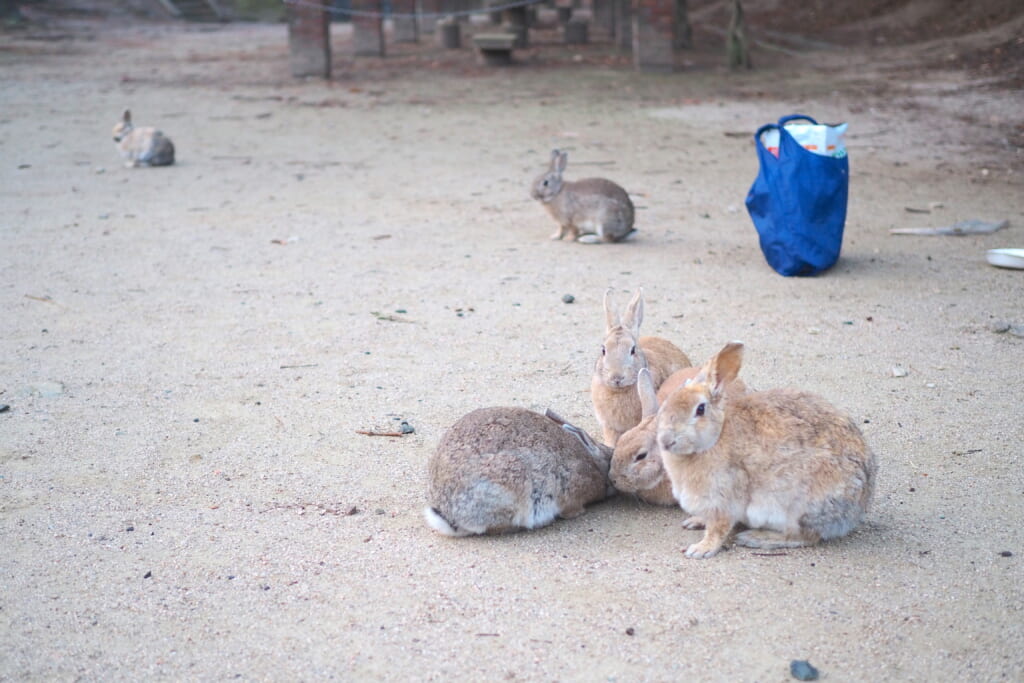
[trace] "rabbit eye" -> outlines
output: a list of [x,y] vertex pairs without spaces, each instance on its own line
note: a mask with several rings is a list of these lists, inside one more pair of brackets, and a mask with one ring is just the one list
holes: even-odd
[[697,407],[695,411],[695,415],[699,417],[704,416],[705,412],[705,403],[700,403]]
[[636,347],[635,345],[631,347],[630,355],[635,355],[636,353]]
[[606,349],[602,344],[601,351],[602,356],[606,355]]
[[644,451],[640,451],[636,456],[634,460],[638,462],[643,460],[647,457],[648,453],[648,452]]
[[549,183],[549,182],[546,178],[543,182],[543,186],[547,187]]

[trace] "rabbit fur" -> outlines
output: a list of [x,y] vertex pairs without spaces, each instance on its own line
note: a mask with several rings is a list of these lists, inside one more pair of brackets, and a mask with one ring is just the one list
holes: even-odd
[[708,558],[719,552],[737,523],[748,527],[734,538],[737,544],[755,548],[770,549],[801,547],[845,535],[857,526],[872,500],[877,472],[876,459],[856,425],[821,397],[792,389],[777,389],[730,397],[724,387],[737,376],[741,365],[743,345],[733,341],[706,363],[696,378],[670,395],[660,409],[657,418],[657,439],[674,494],[681,507],[704,522],[704,538],[686,549],[687,558]]
[[687,355],[672,343],[659,337],[639,337],[639,331],[643,316],[643,290],[639,289],[628,304],[621,320],[611,307],[609,292],[605,292],[606,337],[596,360],[591,382],[591,396],[596,418],[601,426],[604,442],[613,448],[621,435],[639,423],[642,415],[641,403],[635,386],[640,368],[648,368],[656,390],[673,372],[692,365]]
[[552,153],[548,170],[535,179],[531,192],[532,198],[540,201],[559,225],[559,229],[550,238],[558,241],[566,236],[583,243],[620,242],[633,236],[636,232],[633,226],[635,215],[634,206],[626,191],[616,183],[603,178],[587,178],[571,182],[563,179],[563,174],[567,164],[567,152],[554,149]]
[[125,166],[129,167],[150,166],[163,166],[173,164],[175,152],[173,142],[160,131],[151,127],[133,127],[130,110],[125,110],[122,119],[113,127],[113,139],[117,146],[120,153],[125,160]]
[[[657,438],[657,414],[659,406],[677,389],[696,377],[701,368],[689,367],[674,372],[656,391],[649,371],[643,368],[639,373],[636,385],[642,408],[642,418],[640,423],[623,434],[616,443],[610,469],[610,481],[618,491],[634,495],[643,501],[654,505],[671,506],[678,505],[672,490],[671,482],[663,465]],[[727,385],[726,390],[733,397],[746,393],[747,389],[742,379],[737,378]],[[691,518],[684,521],[684,528],[700,528],[701,523],[699,519]]]
[[464,416],[448,429],[428,462],[428,506],[425,510],[426,522],[436,531],[451,536],[499,533],[545,526],[558,518],[571,518],[582,514],[587,504],[602,500],[614,492],[607,480],[611,449],[593,441],[586,433],[549,411],[544,415],[515,407],[493,407],[475,410]]

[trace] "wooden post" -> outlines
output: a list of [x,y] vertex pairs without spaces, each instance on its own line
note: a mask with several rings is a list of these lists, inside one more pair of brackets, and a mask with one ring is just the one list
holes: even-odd
[[385,56],[385,45],[383,27],[382,4],[381,0],[352,0],[352,9],[356,12],[352,16],[354,56],[372,56],[381,57]]
[[310,5],[288,5],[288,26],[290,65],[292,75],[296,77],[313,77],[331,78],[331,60],[329,34],[330,17],[327,9]]
[[416,9],[416,0],[392,0],[392,9],[394,13],[392,20],[393,24],[393,38],[396,43],[415,43],[419,41],[418,21],[415,15]]
[[674,48],[675,40],[675,0],[632,0],[633,20],[633,28],[632,32],[634,65],[637,70],[648,71],[670,72],[674,70],[675,62]]

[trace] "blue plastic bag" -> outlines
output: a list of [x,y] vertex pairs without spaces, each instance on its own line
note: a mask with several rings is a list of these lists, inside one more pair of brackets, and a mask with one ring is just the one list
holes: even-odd
[[[817,126],[815,119],[802,115],[792,115],[781,118],[778,123],[762,126],[754,136],[759,162],[759,172],[746,198],[746,206],[759,235],[761,249],[769,265],[778,273],[785,276],[815,275],[833,266],[839,258],[847,210],[849,167],[845,153],[840,159],[806,150],[785,129],[785,124],[795,120],[805,120]],[[762,143],[762,134],[771,129],[778,129],[779,146],[777,159]]]

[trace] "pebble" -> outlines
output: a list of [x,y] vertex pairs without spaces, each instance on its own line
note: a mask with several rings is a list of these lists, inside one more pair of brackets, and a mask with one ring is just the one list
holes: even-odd
[[790,664],[790,672],[792,676],[798,680],[805,681],[813,681],[818,679],[819,675],[819,671],[806,660],[793,660]]
[[399,430],[403,434],[410,434],[415,432],[415,429],[408,422],[403,420],[400,424]]
[[1013,553],[1011,551],[1005,550],[1000,552],[1000,556],[1005,557],[1012,557]]
[[893,366],[891,369],[891,373],[893,377],[905,377],[908,375],[908,371],[904,368],[900,366]]
[[5,413],[9,411],[11,407],[7,404],[0,404],[0,413]]
[[562,297],[562,302],[566,304],[571,304],[575,301],[575,297],[571,294],[564,294]]

